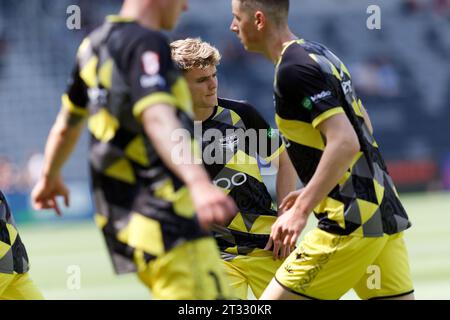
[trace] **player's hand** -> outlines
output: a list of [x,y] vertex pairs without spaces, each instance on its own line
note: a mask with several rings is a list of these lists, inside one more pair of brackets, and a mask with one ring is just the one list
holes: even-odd
[[190,190],[193,201],[197,214],[198,219],[201,226],[204,230],[209,230],[212,224],[226,225],[237,213],[237,208],[232,198],[228,196],[220,189],[209,182],[200,182],[194,185]]
[[296,207],[291,207],[291,208],[278,217],[274,224],[272,225],[270,238],[268,242],[272,241],[275,247],[294,248],[299,236],[304,228],[306,224],[308,215],[299,212]]
[[69,191],[60,177],[52,179],[41,178],[38,182],[33,189],[31,195],[33,208],[38,210],[49,209],[54,209],[58,216],[62,216],[62,212],[60,209],[56,200],[56,197],[61,196],[64,198],[64,204],[69,208]]
[[[273,237],[269,237],[269,240],[266,245],[264,249],[264,250],[268,250],[273,252],[273,256],[274,260],[278,259],[283,260],[288,257],[293,250],[295,250],[295,246],[285,245],[281,242],[274,242],[272,238]],[[289,205],[289,209],[295,201],[296,197],[295,195],[294,197],[294,192],[292,192],[283,200],[285,200],[289,197],[291,198],[292,204]],[[281,204],[280,207],[278,211],[278,217],[279,217],[286,212],[286,211]]]
[[298,190],[290,192],[282,201],[279,207],[280,212],[283,213],[291,208],[294,204],[296,200],[302,193],[304,189],[303,188]]
[[273,259],[275,260],[279,260],[277,259],[283,260],[288,257],[295,248],[295,246],[286,245],[286,246],[279,242],[274,243],[272,237],[269,237],[269,240],[266,245],[264,249],[265,250],[272,250],[273,254]]

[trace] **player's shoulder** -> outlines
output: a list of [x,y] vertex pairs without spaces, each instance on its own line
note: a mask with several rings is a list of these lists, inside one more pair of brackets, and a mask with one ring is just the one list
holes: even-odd
[[231,111],[238,115],[248,129],[251,128],[265,128],[269,126],[268,124],[260,112],[252,105],[246,101],[240,100],[235,100],[229,99],[219,98],[219,102],[218,105],[223,108]]
[[317,61],[317,56],[322,54],[320,53],[327,49],[325,47],[315,42],[304,40],[299,40],[290,44],[285,50],[282,55],[282,57],[277,68],[277,83],[283,87],[288,86],[297,85],[305,79],[314,78],[321,78],[322,71]]
[[79,47],[79,53],[88,51],[90,52],[94,51],[101,46],[106,45],[111,53],[120,53],[120,55],[128,53],[136,48],[140,44],[144,44],[148,47],[154,47],[156,51],[159,48],[168,48],[168,38],[162,33],[158,31],[149,29],[142,26],[135,22],[119,23],[112,23],[106,20],[104,23],[93,30],[84,38]]
[[136,59],[141,57],[145,52],[152,52],[152,56],[158,56],[160,61],[166,61],[170,60],[170,49],[168,39],[163,33],[142,26],[135,22],[129,22],[125,23],[104,23],[103,28],[109,29],[108,35],[104,42],[107,47],[109,52],[121,71],[127,72]]
[[308,63],[310,60],[309,52],[306,49],[304,45],[306,42],[306,40],[297,40],[289,44],[285,49],[282,55],[282,59],[280,65],[284,65],[303,64]]
[[309,61],[314,60],[313,55],[319,55],[326,56],[331,50],[321,43],[314,41],[299,39],[300,40],[293,41],[287,46],[283,54],[284,59],[283,59],[285,63],[295,63],[299,64],[311,62]]

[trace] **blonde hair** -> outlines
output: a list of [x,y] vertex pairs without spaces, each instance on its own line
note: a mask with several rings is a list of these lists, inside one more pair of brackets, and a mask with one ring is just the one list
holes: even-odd
[[183,40],[178,40],[171,43],[171,48],[172,58],[176,64],[181,70],[186,71],[196,68],[204,69],[211,66],[215,66],[219,65],[221,58],[219,51],[213,46],[206,42],[204,42],[199,38],[187,38]]

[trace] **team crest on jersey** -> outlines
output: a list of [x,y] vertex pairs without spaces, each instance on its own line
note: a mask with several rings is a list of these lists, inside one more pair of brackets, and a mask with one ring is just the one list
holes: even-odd
[[239,142],[239,138],[237,134],[233,134],[220,139],[219,142],[222,147],[228,149],[232,151],[235,151],[237,146]]
[[142,55],[141,59],[143,67],[145,73],[149,75],[155,75],[159,72],[160,68],[160,63],[158,54],[152,51],[147,51],[142,54]]

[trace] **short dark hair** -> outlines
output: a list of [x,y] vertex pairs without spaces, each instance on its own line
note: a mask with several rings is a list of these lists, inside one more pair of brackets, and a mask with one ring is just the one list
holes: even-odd
[[267,14],[278,24],[282,23],[287,21],[289,10],[289,0],[239,0],[243,6],[255,10],[263,10]]

